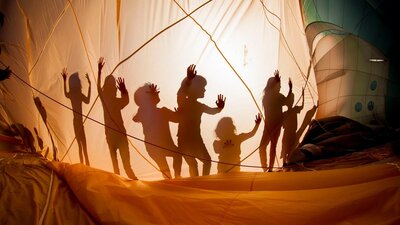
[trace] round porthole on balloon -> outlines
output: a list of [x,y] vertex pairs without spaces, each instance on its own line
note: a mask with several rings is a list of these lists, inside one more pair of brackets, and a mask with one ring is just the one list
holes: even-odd
[[369,111],[372,111],[374,108],[374,102],[372,101],[370,101],[369,100],[368,105],[367,107]]
[[358,102],[355,104],[355,111],[357,112],[361,112],[362,108],[362,103]]
[[375,80],[371,82],[370,85],[370,89],[373,91],[377,89],[377,81]]

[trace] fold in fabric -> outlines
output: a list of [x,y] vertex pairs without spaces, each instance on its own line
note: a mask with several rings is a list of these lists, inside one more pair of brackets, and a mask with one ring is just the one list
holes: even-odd
[[394,165],[377,165],[324,171],[276,173],[239,173],[231,175],[219,175],[163,181],[137,181],[129,180],[114,174],[82,165],[53,162],[49,166],[55,170],[57,174],[67,182],[73,192],[87,211],[101,224],[298,224],[400,224],[400,170]]
[[23,225],[34,224],[43,225],[66,224],[73,224],[77,225],[82,224],[88,225],[93,224],[98,224],[82,206],[69,188],[65,181],[57,177],[46,165],[47,160],[35,154],[25,153],[17,153],[7,156],[4,153],[3,149],[0,149],[0,224],[15,225],[25,224]]

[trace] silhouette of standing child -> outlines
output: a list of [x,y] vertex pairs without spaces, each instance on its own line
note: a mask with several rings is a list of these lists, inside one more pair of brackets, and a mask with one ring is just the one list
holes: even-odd
[[[275,161],[277,141],[278,141],[280,135],[283,119],[283,115],[282,106],[287,105],[287,101],[285,96],[280,93],[281,83],[279,73],[280,72],[276,70],[273,77],[269,78],[266,86],[264,90],[264,95],[262,100],[263,104],[265,119],[264,129],[262,138],[260,144],[259,152],[260,156],[261,165],[264,171],[268,171],[271,172]],[[269,165],[267,168],[267,162],[266,149],[269,142],[271,142],[270,151],[270,156]]]
[[169,124],[169,122],[178,122],[176,113],[166,107],[158,108],[157,105],[160,101],[159,92],[156,85],[148,83],[135,90],[134,97],[135,102],[139,107],[137,112],[132,121],[142,123],[146,149],[149,155],[157,164],[164,178],[171,179],[171,173],[166,158],[168,156],[173,157],[173,165],[175,178],[179,178],[181,174],[182,157],[172,139]]
[[[219,162],[217,167],[218,173],[236,172],[240,172],[240,165],[235,166],[229,164],[236,164],[240,164],[241,144],[248,139],[254,136],[261,122],[261,118],[259,114],[256,115],[255,124],[254,128],[250,132],[246,133],[236,134],[236,128],[231,117],[224,117],[219,121],[215,130],[215,133],[217,137],[213,144],[214,150],[219,156]],[[230,163],[226,165],[222,163]]]
[[[49,134],[53,149],[53,160],[58,161],[57,154],[57,148],[54,142],[52,134],[51,134],[49,126],[47,122],[47,114],[46,110],[43,105],[39,97],[34,97],[34,102],[41,116],[46,128],[47,128],[48,134]],[[38,134],[36,129],[35,127],[35,132],[38,137]],[[49,152],[45,153],[48,154],[48,153]],[[87,162],[89,162],[88,159]],[[43,146],[43,143],[42,144]],[[41,148],[42,150],[42,147]]]
[[204,113],[213,115],[219,113],[224,108],[225,100],[222,94],[218,95],[216,103],[217,107],[213,108],[197,101],[199,98],[203,98],[205,93],[205,87],[207,83],[206,79],[198,74],[193,64],[187,68],[187,77],[183,79],[183,80],[177,94],[179,120],[178,129],[178,146],[180,150],[184,155],[185,160],[189,166],[189,172],[191,177],[199,175],[197,159],[203,163],[203,168],[202,175],[209,175],[211,167],[211,158],[203,141],[200,128],[202,114]]
[[84,159],[86,165],[90,166],[88,156],[86,138],[83,124],[82,111],[82,103],[89,104],[90,100],[91,92],[91,83],[88,75],[86,72],[86,78],[89,84],[87,97],[82,92],[82,87],[81,82],[77,73],[72,74],[69,78],[69,92],[67,91],[66,84],[66,80],[68,76],[67,68],[64,68],[61,73],[63,80],[63,84],[65,97],[70,98],[73,111],[73,123],[75,135],[77,142],[79,150],[79,154],[80,162],[84,164]]
[[281,157],[283,161],[283,164],[286,165],[287,158],[295,147],[297,138],[296,135],[298,125],[297,114],[299,114],[303,108],[304,106],[304,88],[302,91],[302,102],[300,106],[293,106],[294,102],[294,95],[292,91],[292,83],[290,79],[289,80],[289,92],[287,98],[287,105],[288,109],[283,114],[283,127],[284,131],[282,141],[282,148]]
[[[113,75],[109,75],[105,78],[103,87],[101,87],[101,71],[105,63],[103,57],[100,57],[98,61],[98,73],[97,88],[103,107],[105,127],[105,134],[109,149],[112,162],[113,168],[115,174],[120,174],[117,156],[117,150],[119,150],[123,166],[127,176],[132,179],[137,180],[137,178],[132,170],[130,160],[129,145],[121,113],[121,110],[129,104],[129,96],[124,80],[120,77],[116,80]],[[121,94],[120,98],[117,97],[117,90],[120,90]]]

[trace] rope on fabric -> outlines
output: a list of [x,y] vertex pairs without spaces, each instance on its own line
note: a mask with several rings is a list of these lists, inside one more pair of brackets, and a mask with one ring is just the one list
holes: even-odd
[[208,36],[210,40],[214,45],[219,54],[221,55],[224,60],[229,66],[235,74],[245,87],[249,93],[259,112],[263,120],[265,120],[264,116],[261,109],[256,100],[251,90],[237,71],[228,60],[220,49],[210,33],[195,19],[190,15],[193,13],[188,14],[179,3],[175,0],[174,1],[174,2],[187,16],[187,17],[191,18],[202,31]]
[[[88,119],[93,122],[98,124],[104,127],[106,127],[116,132],[127,136],[136,140],[153,146],[167,151],[175,153],[180,155],[199,159],[200,160],[209,161],[213,163],[218,163],[226,165],[238,166],[252,168],[263,168],[262,166],[258,166],[242,164],[230,163],[224,162],[220,162],[215,160],[202,158],[167,148],[153,143],[149,142],[137,137],[121,131],[112,127],[108,126],[105,124],[80,112],[78,112],[72,108],[58,101],[52,97],[34,87],[28,83],[16,74],[12,72],[18,80],[19,80],[24,84],[30,87],[30,88],[44,96],[50,100],[67,109],[71,111]],[[282,168],[280,167],[273,167],[276,168]],[[1,63],[4,65],[3,61]]]
[[51,194],[52,186],[53,188],[54,178],[54,172],[55,171],[51,170],[51,174],[49,187],[48,189],[46,201],[43,211],[39,220],[39,225],[42,225],[46,214],[49,206]]
[[164,32],[170,28],[174,26],[185,19],[198,10],[212,1],[213,0],[209,0],[198,7],[189,14],[168,26],[164,28],[164,29],[160,31],[147,41],[143,44],[141,46],[128,56],[117,64],[111,72],[110,74],[113,74],[118,67],[122,64],[128,60],[139,51],[154,39]]
[[[210,0],[202,4],[189,14],[174,0],[174,1],[181,9],[186,15],[186,16],[165,28],[158,33],[146,42],[126,58],[117,64],[111,73],[112,74],[117,68],[119,66],[130,58],[159,35],[170,28],[183,20],[188,17],[189,17],[208,35],[218,51],[234,72],[243,84],[245,85],[258,109],[260,113],[261,110],[256,101],[251,91],[244,81],[227,59],[218,47],[215,41],[213,40],[211,35],[191,16],[194,12],[201,8],[213,0]],[[40,93],[44,95],[53,101],[54,101],[76,113],[80,114],[85,117],[85,121],[89,119],[105,127],[111,128],[104,124],[92,118],[87,115],[84,115],[75,111],[71,108],[63,104],[39,91],[35,88],[28,84],[32,88]],[[193,157],[193,156],[169,149],[147,142],[136,137],[113,129],[115,131],[127,135],[127,136],[162,149],[179,154],[184,156]],[[199,158],[201,160],[211,161],[211,162],[224,164],[233,166],[232,168],[236,166],[263,168],[259,166],[244,165],[228,163],[221,162],[213,160],[210,160]],[[256,151],[260,148],[258,146],[254,151],[244,158],[241,162],[245,160],[249,157]],[[261,2],[265,9],[279,19],[279,17],[271,12],[267,9],[262,1]],[[140,154],[137,149],[133,146],[138,153],[147,161],[151,164],[145,157]],[[72,145],[72,142],[66,153],[63,157],[64,159]],[[97,101],[99,96],[97,96],[95,102]],[[21,79],[20,80],[27,84],[26,82]],[[131,145],[133,145],[131,141],[129,141]],[[306,84],[308,80],[308,75],[307,77]],[[94,103],[91,108],[92,110]],[[262,117],[264,115],[261,113]],[[275,168],[280,168],[279,166]],[[274,26],[278,30],[278,29]]]

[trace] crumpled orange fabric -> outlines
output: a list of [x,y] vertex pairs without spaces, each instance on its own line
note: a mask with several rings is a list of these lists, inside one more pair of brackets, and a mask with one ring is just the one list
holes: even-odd
[[297,224],[400,224],[400,174],[399,165],[376,165],[353,168],[322,171],[275,173],[240,173],[229,175],[214,175],[202,177],[160,181],[137,181],[129,180],[114,174],[80,164],[71,164],[52,162],[50,165],[68,184],[86,210],[101,224]]
[[47,160],[35,154],[22,152],[5,155],[0,148],[0,225],[23,225],[36,224],[41,225],[72,224],[77,225],[81,224],[90,225],[97,223],[79,202],[63,179],[58,178],[56,174],[46,166]]

